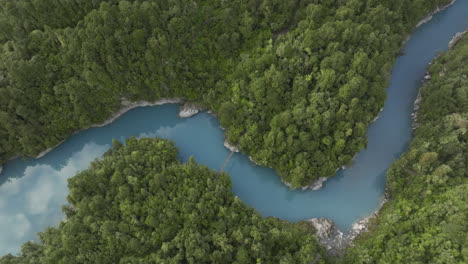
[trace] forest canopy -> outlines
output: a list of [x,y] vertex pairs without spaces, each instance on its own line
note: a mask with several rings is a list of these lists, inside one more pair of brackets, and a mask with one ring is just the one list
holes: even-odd
[[307,185],[320,176],[332,176],[337,168],[351,161],[352,157],[366,145],[366,128],[382,107],[390,69],[403,41],[419,19],[437,6],[447,4],[450,0],[330,0],[242,0],[222,1],[216,0],[102,1],[50,0],[0,0],[0,163],[16,155],[34,156],[45,149],[53,147],[75,131],[103,121],[120,108],[122,99],[154,101],[161,98],[178,97],[205,105],[216,113],[227,130],[228,140],[253,157],[258,163],[275,168],[284,179],[294,187]]
[[[296,187],[308,183],[316,177],[330,175],[365,145],[365,129],[383,104],[389,70],[405,36],[425,13],[448,1],[375,0],[219,1],[97,1],[50,0],[16,1],[0,0],[0,163],[16,155],[33,156],[45,148],[54,146],[74,131],[102,121],[120,107],[122,98],[133,100],[155,100],[166,97],[179,97],[206,105],[217,113],[229,139],[264,165],[274,166],[284,179]],[[61,263],[327,263],[326,254],[316,241],[311,227],[303,223],[292,224],[273,218],[263,218],[232,194],[228,174],[219,174],[191,160],[184,164],[177,160],[177,149],[168,140],[131,138],[124,145],[114,140],[114,147],[89,168],[69,180],[68,204],[63,207],[67,220],[39,234],[40,243],[26,242],[19,256],[8,255],[0,258],[1,264]],[[346,253],[341,263],[468,263],[468,147],[468,36],[450,51],[440,56],[429,69],[431,80],[424,85],[417,129],[409,150],[389,169],[387,185],[390,199],[372,223],[371,232],[363,234]]]
[[184,164],[177,159],[177,151],[172,142],[156,138],[150,139],[129,138],[124,146],[115,140],[113,148],[105,154],[102,160],[96,160],[90,167],[69,180],[70,192],[67,205],[63,207],[67,219],[54,228],[49,228],[39,234],[41,243],[28,242],[24,244],[21,255],[17,257],[9,255],[0,258],[1,264],[97,263],[101,264],[132,263],[282,263],[309,263],[316,259],[318,264],[325,263],[326,254],[313,236],[313,228],[305,224],[291,224],[275,218],[263,218],[253,209],[246,206],[231,191],[231,181],[226,173],[218,173],[198,164],[192,159]]

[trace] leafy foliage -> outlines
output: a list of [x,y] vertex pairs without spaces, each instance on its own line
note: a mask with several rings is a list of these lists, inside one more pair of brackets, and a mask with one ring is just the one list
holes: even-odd
[[357,242],[356,246],[348,251],[343,263],[468,263],[468,255],[468,142],[468,37],[465,36],[453,49],[439,57],[429,69],[432,78],[422,89],[422,102],[418,117],[419,126],[408,152],[393,164],[388,174],[388,191],[391,199],[384,207],[376,221],[371,232],[365,235]]
[[180,97],[203,104],[216,112],[227,131],[229,140],[262,164],[273,167],[294,187],[308,184],[317,177],[333,175],[336,168],[350,161],[356,152],[366,146],[365,129],[383,105],[386,84],[392,63],[405,37],[420,18],[438,5],[445,4],[450,0],[415,1],[411,0],[342,1],[296,0],[235,0],[231,1],[205,0],[116,1],[36,0],[0,0],[0,7],[0,163],[16,155],[32,156],[49,147],[53,147],[74,131],[103,121],[119,108],[123,97],[133,100],[154,100],[165,97]]
[[[204,166],[199,166],[192,158],[187,164],[181,164],[177,158],[177,150],[170,141],[158,139],[131,139],[127,140],[125,147],[115,140],[113,149],[106,153],[103,159],[95,161],[90,167],[69,180],[70,193],[68,197],[69,205],[64,207],[67,219],[56,228],[49,228],[40,235],[42,244],[26,243],[23,247],[22,255],[18,257],[6,256],[0,259],[0,263],[110,263],[305,263],[309,263],[319,254],[325,257],[308,226],[286,223],[274,218],[262,218],[256,211],[246,206],[232,194],[230,178],[226,173],[218,174]],[[319,263],[324,263],[325,259],[321,257]]]

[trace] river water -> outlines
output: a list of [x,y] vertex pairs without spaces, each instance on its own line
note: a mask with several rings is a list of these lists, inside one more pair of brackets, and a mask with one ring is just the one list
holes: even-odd
[[[411,137],[411,116],[414,100],[429,62],[439,53],[447,49],[447,44],[456,33],[465,30],[468,26],[468,0],[458,0],[452,7],[434,16],[432,20],[420,27],[414,32],[404,48],[405,55],[398,58],[394,66],[385,107],[378,120],[368,128],[368,147],[357,155],[353,167],[338,171],[337,175],[326,182],[320,191],[292,191],[282,183],[273,169],[256,166],[245,155],[236,153],[228,164],[225,169],[231,176],[233,183],[233,191],[242,201],[258,210],[263,216],[274,216],[294,222],[317,217],[331,218],[342,231],[350,230],[352,223],[368,215],[379,207],[384,195],[385,185],[385,174],[390,164],[406,150]],[[37,239],[36,233],[49,226],[54,226],[62,220],[61,205],[66,202],[67,188],[67,180],[81,170],[87,168],[91,161],[102,156],[105,151],[109,149],[113,138],[123,141],[130,136],[149,137],[161,137],[175,141],[184,162],[193,155],[197,161],[214,169],[219,169],[230,152],[223,147],[223,133],[217,120],[205,112],[188,119],[177,118],[178,105],[163,105],[165,106],[142,107],[131,110],[109,125],[84,131],[71,137],[58,147],[41,158],[25,160],[17,159],[6,163],[0,176],[0,255],[18,252],[23,242]]]

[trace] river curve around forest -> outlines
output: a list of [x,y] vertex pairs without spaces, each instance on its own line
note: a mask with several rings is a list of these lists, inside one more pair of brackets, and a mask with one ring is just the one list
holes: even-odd
[[[353,222],[367,216],[378,208],[383,200],[385,189],[385,173],[392,162],[406,150],[411,139],[411,115],[415,99],[429,63],[441,52],[447,49],[447,44],[456,33],[465,30],[468,26],[468,0],[458,0],[453,6],[435,15],[432,20],[418,28],[411,36],[404,49],[404,55],[398,58],[393,68],[385,106],[377,121],[368,127],[368,147],[357,155],[353,167],[340,171],[325,183],[323,188],[317,191],[291,190],[281,182],[273,169],[256,166],[244,154],[236,153],[224,169],[232,176],[233,191],[242,201],[258,210],[263,216],[273,216],[292,221],[296,221],[319,217],[331,218],[341,230],[349,230]],[[16,159],[5,164],[0,175],[0,255],[18,252],[22,243],[36,238],[36,233],[48,226],[54,226],[64,218],[60,206],[66,202],[68,178],[88,167],[90,162],[109,149],[113,138],[122,141],[130,136],[151,137],[157,136],[175,141],[180,151],[180,158],[185,161],[193,155],[198,162],[218,170],[230,152],[223,145],[223,133],[214,117],[204,112],[186,120],[177,117],[178,105],[171,104],[162,106],[140,107],[129,111],[107,126],[85,130],[72,136],[59,146],[41,158],[28,160]]]

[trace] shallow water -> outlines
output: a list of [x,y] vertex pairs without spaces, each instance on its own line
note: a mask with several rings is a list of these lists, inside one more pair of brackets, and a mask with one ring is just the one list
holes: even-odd
[[[405,47],[405,55],[398,58],[394,66],[386,104],[378,120],[368,128],[368,147],[357,155],[353,167],[339,172],[336,176],[327,181],[320,191],[292,191],[282,183],[274,170],[256,166],[243,154],[235,154],[225,169],[231,175],[233,183],[233,192],[247,204],[255,208],[264,216],[273,216],[292,221],[304,220],[316,217],[326,217],[332,219],[340,229],[345,231],[351,228],[352,223],[368,215],[378,208],[383,198],[385,186],[385,173],[393,160],[406,150],[411,137],[411,121],[410,117],[417,91],[428,64],[438,53],[447,49],[447,44],[456,32],[462,31],[468,27],[468,0],[458,0],[454,6],[434,16],[432,20],[415,31]],[[143,107],[131,110],[108,126],[86,130],[71,137],[58,147],[43,157],[26,161],[19,159],[6,163],[0,177],[0,255],[18,252],[22,243],[28,240],[36,239],[36,233],[48,226],[53,226],[63,219],[61,207],[68,192],[67,179],[88,166],[91,161],[101,156],[110,147],[113,137],[122,141],[130,136],[151,137],[156,136],[173,140],[180,150],[180,156],[185,162],[192,154],[197,161],[218,170],[230,152],[223,147],[223,135],[218,122],[215,118],[205,113],[200,114],[188,119],[177,118],[178,105],[166,105],[152,107]]]

